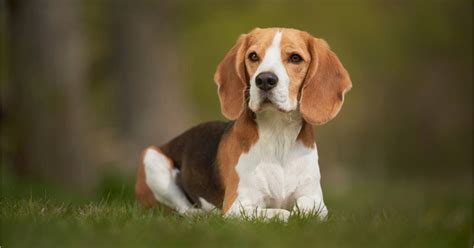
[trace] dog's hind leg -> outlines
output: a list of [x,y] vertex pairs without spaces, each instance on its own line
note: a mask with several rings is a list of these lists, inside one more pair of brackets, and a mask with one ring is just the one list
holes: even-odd
[[145,150],[143,158],[144,175],[146,184],[159,202],[177,211],[182,214],[192,212],[193,207],[181,189],[176,183],[176,177],[179,172],[176,168],[174,168],[172,160],[170,159],[157,148],[151,147]]

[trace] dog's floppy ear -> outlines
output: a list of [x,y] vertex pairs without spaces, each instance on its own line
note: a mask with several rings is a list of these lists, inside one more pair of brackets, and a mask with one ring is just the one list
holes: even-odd
[[218,93],[222,112],[225,117],[231,120],[237,119],[241,114],[243,112],[245,100],[245,92],[247,85],[247,78],[245,64],[245,52],[247,45],[247,35],[241,35],[234,46],[233,46],[220,63],[214,76],[214,80],[218,86]]
[[331,51],[328,45],[324,40],[315,38],[308,34],[308,47],[311,57],[311,62],[304,82],[303,82],[300,101],[300,110],[304,119],[312,125],[321,125],[329,121],[336,116],[342,106],[344,99],[344,94],[353,86],[348,73],[343,66],[336,55]]

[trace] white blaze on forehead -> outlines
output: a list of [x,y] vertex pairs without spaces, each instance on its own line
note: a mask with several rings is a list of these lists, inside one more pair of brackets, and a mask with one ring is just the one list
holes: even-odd
[[276,32],[271,45],[266,51],[265,56],[262,62],[257,69],[255,77],[258,73],[266,71],[271,71],[277,74],[277,70],[281,69],[286,70],[281,62],[281,58],[280,45],[282,37],[282,32]]

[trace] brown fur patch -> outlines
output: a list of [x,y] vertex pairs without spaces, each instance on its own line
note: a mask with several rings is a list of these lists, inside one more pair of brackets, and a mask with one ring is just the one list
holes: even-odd
[[241,154],[246,153],[250,150],[251,146],[257,142],[258,138],[258,131],[256,123],[251,112],[248,109],[234,124],[231,130],[224,136],[218,149],[217,160],[219,165],[220,173],[225,189],[223,205],[223,211],[225,214],[234,202],[237,196],[237,189],[239,181],[239,178],[235,169],[236,164],[237,164]]
[[[289,91],[289,95],[290,99],[297,99],[302,84],[305,78],[311,61],[311,57],[308,50],[305,40],[301,31],[293,29],[282,29],[282,39],[280,43],[281,54],[282,62],[284,65],[288,76],[290,80]],[[297,64],[289,62],[290,57],[294,54],[296,54],[301,56],[303,60]]]
[[305,147],[309,148],[313,148],[315,144],[314,140],[314,136],[312,126],[305,121],[304,120],[300,131],[298,135],[297,140],[301,141],[304,145]]

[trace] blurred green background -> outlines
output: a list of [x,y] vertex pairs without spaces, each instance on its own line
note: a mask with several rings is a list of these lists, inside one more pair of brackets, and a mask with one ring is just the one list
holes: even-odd
[[291,27],[303,30],[328,41],[351,75],[354,86],[339,116],[327,125],[315,128],[325,183],[345,184],[358,177],[363,178],[468,182],[472,177],[472,3],[468,1],[288,1],[128,1],[93,0],[81,1],[12,1],[2,4],[2,36],[1,96],[2,166],[9,166],[15,174],[23,178],[69,185],[73,188],[96,184],[105,170],[128,174],[134,172],[142,148],[151,144],[161,144],[199,122],[223,118],[220,112],[213,76],[217,64],[234,43],[239,34],[248,32],[255,27]]
[[[0,1],[1,19],[1,106],[0,110],[1,140],[2,196],[16,197],[47,192],[73,192],[88,199],[117,193],[132,198],[134,176],[141,150],[151,144],[159,145],[190,127],[203,121],[222,119],[213,76],[216,66],[240,34],[248,32],[256,27],[290,27],[303,30],[327,41],[351,75],[353,86],[338,117],[326,125],[315,128],[320,158],[323,188],[333,206],[344,202],[355,186],[363,184],[365,189],[378,188],[381,192],[378,197],[385,199],[383,192],[397,192],[400,202],[407,193],[423,203],[426,191],[446,190],[446,194],[461,193],[468,203],[472,198],[472,1],[405,1],[401,0],[331,1],[248,0],[242,1],[158,1],[146,0],[124,1],[100,0],[68,1],[60,0]],[[444,205],[457,204],[444,198],[440,198]],[[355,198],[367,196],[350,195]]]

